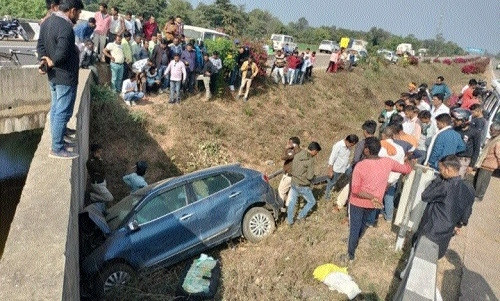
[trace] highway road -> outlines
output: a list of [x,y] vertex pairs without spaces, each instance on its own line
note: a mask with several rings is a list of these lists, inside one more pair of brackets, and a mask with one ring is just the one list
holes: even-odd
[[[6,58],[11,56],[10,51],[16,52],[17,58],[21,65],[33,65],[37,64],[37,60],[34,54],[36,47],[36,41],[28,42],[21,41],[15,40],[2,40],[0,43],[0,66],[15,66],[15,62]],[[16,56],[13,56],[14,61]]]

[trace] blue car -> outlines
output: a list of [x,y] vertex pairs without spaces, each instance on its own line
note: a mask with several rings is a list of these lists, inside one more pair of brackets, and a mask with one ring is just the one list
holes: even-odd
[[275,223],[283,203],[269,184],[266,176],[259,172],[234,164],[206,169],[155,183],[134,192],[107,210],[95,203],[87,207],[80,213],[81,267],[84,278],[91,279],[90,286],[97,294],[102,295],[114,288],[132,280],[138,271],[149,270],[172,265],[231,239],[242,235],[251,242],[257,242],[269,236],[275,230]]

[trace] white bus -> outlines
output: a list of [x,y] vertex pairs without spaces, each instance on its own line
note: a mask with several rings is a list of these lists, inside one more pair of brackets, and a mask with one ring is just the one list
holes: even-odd
[[289,49],[291,50],[295,49],[298,45],[294,42],[294,38],[292,36],[280,34],[272,34],[271,39],[273,42],[273,48],[275,51],[279,49],[283,49],[283,47],[287,44],[289,45]]

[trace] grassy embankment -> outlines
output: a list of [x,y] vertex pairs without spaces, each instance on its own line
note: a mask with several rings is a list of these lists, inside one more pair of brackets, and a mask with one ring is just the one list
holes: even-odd
[[[166,94],[155,97],[145,104],[129,108],[101,87],[94,89],[91,140],[105,146],[104,160],[109,164],[107,181],[110,191],[119,199],[128,193],[121,178],[138,159],[146,159],[150,166],[146,178],[150,183],[173,175],[228,162],[240,162],[245,166],[269,173],[281,167],[280,154],[289,136],[300,136],[304,147],[312,140],[318,141],[324,149],[317,157],[316,169],[318,175],[326,172],[326,163],[333,143],[352,133],[361,135],[360,126],[365,119],[376,119],[386,99],[397,99],[410,81],[432,83],[437,75],[443,75],[452,91],[459,91],[470,77],[462,74],[457,65],[421,64],[417,67],[386,66],[377,72],[359,67],[350,73],[327,74],[318,70],[315,74],[314,82],[301,86],[262,85],[251,92],[248,103],[231,99],[203,102],[201,94],[187,98],[181,105],[169,106]],[[319,202],[306,223],[289,229],[280,221],[276,232],[267,240],[255,245],[243,240],[233,241],[209,252],[222,262],[222,277],[217,299],[232,300],[344,300],[343,296],[331,291],[323,284],[313,279],[312,272],[319,265],[335,261],[336,256],[346,251],[348,227],[341,222],[346,212],[332,213],[333,204],[321,199],[324,185],[313,190]],[[369,300],[383,299],[395,292],[398,282],[392,277],[402,254],[394,252],[395,233],[389,224],[382,223],[379,227],[369,229],[358,246],[357,259],[348,270]],[[162,269],[147,277],[141,278],[140,282],[123,295],[134,299],[161,300],[173,298],[183,263],[167,269]],[[276,187],[279,179],[271,181]]]

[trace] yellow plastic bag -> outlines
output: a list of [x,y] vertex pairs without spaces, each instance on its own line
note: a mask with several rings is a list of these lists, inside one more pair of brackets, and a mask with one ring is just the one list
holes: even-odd
[[323,282],[327,275],[333,272],[338,272],[346,274],[348,274],[347,269],[347,267],[340,267],[334,264],[324,264],[319,266],[314,270],[313,274],[314,278],[318,280]]

